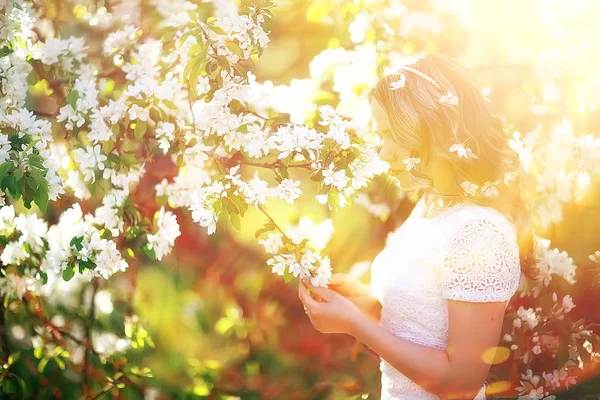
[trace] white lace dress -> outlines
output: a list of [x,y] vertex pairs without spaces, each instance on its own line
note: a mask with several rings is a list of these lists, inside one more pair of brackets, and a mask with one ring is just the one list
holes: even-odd
[[[400,337],[425,346],[443,349],[447,348],[448,324],[447,299],[477,302],[492,302],[509,300],[517,290],[521,274],[515,227],[504,215],[495,209],[470,203],[459,204],[429,218],[424,218],[426,206],[422,197],[406,221],[388,236],[385,247],[374,260],[371,267],[371,286],[382,305],[380,325]],[[381,400],[438,400],[438,396],[426,391],[394,368],[382,358],[380,363],[382,391]],[[475,399],[485,399],[485,383]]]

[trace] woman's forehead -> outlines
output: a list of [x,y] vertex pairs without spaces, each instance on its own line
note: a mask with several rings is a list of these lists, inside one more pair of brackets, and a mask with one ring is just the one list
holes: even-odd
[[385,110],[381,106],[378,101],[374,100],[370,101],[371,107],[373,121],[374,125],[379,129],[388,129],[390,126],[389,119]]

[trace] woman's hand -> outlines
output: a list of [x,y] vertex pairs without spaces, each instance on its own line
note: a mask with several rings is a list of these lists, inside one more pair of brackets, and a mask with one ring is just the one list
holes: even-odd
[[[341,333],[352,334],[354,327],[362,314],[355,305],[347,298],[327,288],[316,287],[312,286],[308,280],[302,280],[299,285],[299,297],[305,307],[306,312],[315,329],[323,333]],[[313,293],[320,298],[322,302],[319,302],[312,297]],[[309,295],[307,288],[311,292]]]
[[381,312],[381,305],[377,298],[371,294],[368,286],[362,283],[357,279],[347,274],[337,273],[331,276],[331,282],[329,285],[329,289],[334,291],[347,298],[364,314],[375,322],[379,324]]
[[368,286],[364,284],[357,279],[347,274],[341,273],[335,273],[331,275],[330,283],[328,286],[328,288],[337,292],[342,295],[347,297],[352,296],[360,296],[364,295],[369,294],[369,290]]

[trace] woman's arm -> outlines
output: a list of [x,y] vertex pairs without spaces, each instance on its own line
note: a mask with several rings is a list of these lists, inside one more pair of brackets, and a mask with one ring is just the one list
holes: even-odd
[[384,328],[361,315],[356,315],[347,332],[362,342],[404,375],[426,390],[446,399],[472,399],[479,391],[485,380],[494,358],[496,348],[500,337],[506,302],[480,303],[448,300],[449,324],[448,345],[445,351],[413,343],[396,336]]

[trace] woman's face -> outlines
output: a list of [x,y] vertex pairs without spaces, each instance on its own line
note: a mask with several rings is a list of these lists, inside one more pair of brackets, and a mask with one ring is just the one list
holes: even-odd
[[410,157],[410,151],[402,147],[392,140],[391,127],[387,113],[375,98],[370,101],[373,129],[384,140],[379,155],[380,159],[387,162],[390,166],[389,174],[398,179],[398,186],[405,191],[414,190],[420,188],[414,180],[411,175],[406,169],[407,165],[403,163],[403,160]]

